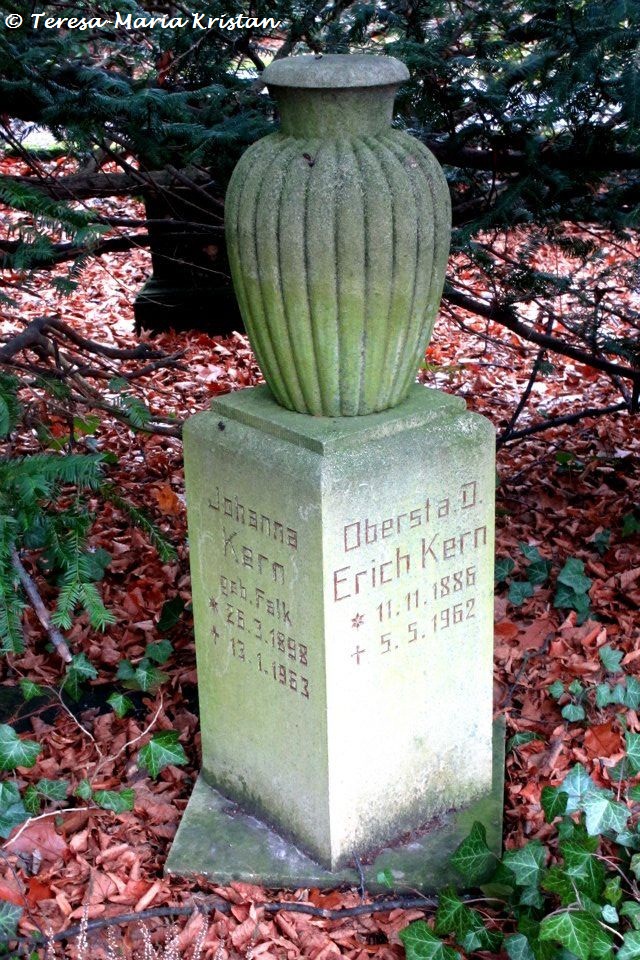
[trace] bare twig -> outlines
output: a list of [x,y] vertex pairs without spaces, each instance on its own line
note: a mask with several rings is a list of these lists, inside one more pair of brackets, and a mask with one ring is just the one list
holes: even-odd
[[[540,347],[536,357],[527,383],[516,408],[507,426],[497,440],[498,449],[513,436],[515,424],[526,405],[542,365],[546,352],[546,347]],[[553,315],[551,315],[547,323],[545,333],[550,336],[553,325]]]
[[[93,812],[101,809],[97,807],[93,808],[83,807],[68,807],[43,813],[37,816],[31,817],[23,823],[16,833],[5,842],[4,847],[6,848],[15,842],[27,828],[35,822],[54,816],[60,816],[75,812],[85,812],[90,809]],[[100,810],[100,812],[109,812]]]
[[[107,759],[114,760],[122,754],[125,750],[141,740],[143,738],[153,729],[163,708],[163,698],[161,694],[158,707],[152,719],[145,729],[136,737],[128,741],[114,754]],[[96,776],[98,771],[96,770]]]
[[601,408],[587,408],[576,413],[547,420],[518,431],[514,431],[503,442],[503,443],[516,441],[540,432],[548,430],[558,426],[569,425],[576,423],[585,418],[603,416],[630,409],[625,401],[616,404]]
[[71,662],[72,656],[65,640],[58,628],[52,624],[49,612],[45,606],[35,583],[24,567],[15,546],[11,546],[10,550],[12,563],[32,606],[42,625],[46,630],[59,655],[66,664]]

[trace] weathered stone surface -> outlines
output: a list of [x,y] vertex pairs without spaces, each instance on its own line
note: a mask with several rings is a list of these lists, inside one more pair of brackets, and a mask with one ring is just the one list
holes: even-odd
[[403,406],[364,418],[309,418],[282,409],[263,387],[214,400],[211,411],[191,418],[185,426],[185,458],[205,780],[248,811],[270,822],[325,868],[333,871],[451,808],[467,805],[489,792],[491,780],[494,446],[492,426],[483,418],[465,411],[462,400],[416,386]]
[[395,58],[368,54],[351,54],[347,56],[338,54],[324,54],[289,57],[273,61],[262,73],[261,78],[270,90],[279,87],[305,89],[329,89],[379,87],[399,84],[409,79],[409,71],[405,64]]
[[[187,876],[204,876],[224,885],[237,879],[274,888],[320,887],[333,888],[343,884],[360,885],[360,876],[353,867],[331,872],[324,869],[258,819],[245,813],[215,790],[200,775],[185,812],[165,867],[166,873]],[[396,844],[382,849],[367,863],[361,864],[367,891],[371,893],[417,891],[432,892],[448,884],[458,885],[461,879],[449,863],[451,854],[470,831],[474,822],[479,821],[485,826],[489,848],[499,857],[501,852],[504,775],[504,723],[501,717],[494,726],[494,759],[491,791],[464,809],[446,812],[429,825],[428,829],[417,831]],[[378,878],[381,871],[386,875],[384,885]]]
[[315,415],[351,417],[391,408],[406,398],[430,336],[443,285],[449,245],[451,216],[448,187],[437,161],[420,142],[390,127],[395,92],[407,69],[392,58],[335,55],[321,58],[297,57],[272,64],[263,74],[278,102],[282,130],[263,139],[244,153],[231,178],[226,200],[226,231],[230,265],[241,312],[261,369],[278,402],[286,408]]

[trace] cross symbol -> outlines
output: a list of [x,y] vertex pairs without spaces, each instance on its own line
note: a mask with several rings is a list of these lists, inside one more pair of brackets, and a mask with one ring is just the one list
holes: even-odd
[[360,655],[364,653],[366,649],[360,649],[359,645],[358,645],[355,651],[351,656],[356,658],[356,662],[358,666],[360,663]]
[[213,626],[212,631],[211,629],[211,634],[214,640],[214,643],[217,643],[218,640],[220,635],[218,630],[216,626]]

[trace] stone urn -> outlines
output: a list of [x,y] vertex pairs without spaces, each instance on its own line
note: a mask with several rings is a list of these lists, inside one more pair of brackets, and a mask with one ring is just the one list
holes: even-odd
[[363,55],[311,55],[280,59],[266,68],[262,76],[278,105],[282,127],[245,151],[232,176],[226,198],[226,237],[233,281],[247,332],[268,385],[281,406],[306,414],[330,417],[366,415],[393,407],[405,400],[426,350],[442,292],[450,238],[451,213],[448,187],[438,162],[423,145],[405,133],[390,127],[396,88],[410,76],[405,65],[390,57]]

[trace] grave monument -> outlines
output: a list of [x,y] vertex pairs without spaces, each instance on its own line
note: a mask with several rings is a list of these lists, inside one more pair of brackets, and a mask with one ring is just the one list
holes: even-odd
[[501,738],[492,735],[494,491],[494,433],[486,419],[466,411],[463,400],[414,384],[442,293],[450,233],[450,205],[446,181],[435,159],[418,141],[390,126],[395,92],[409,71],[393,57],[337,55],[276,60],[262,75],[279,108],[281,129],[247,149],[231,178],[226,205],[227,247],[240,308],[267,385],[219,398],[184,425],[185,462],[202,741],[202,769],[167,862],[167,872],[247,880],[274,887],[331,886],[365,877],[370,891],[385,885],[429,889],[453,879],[446,860],[475,820],[483,822],[496,851],[500,842],[502,767]]

